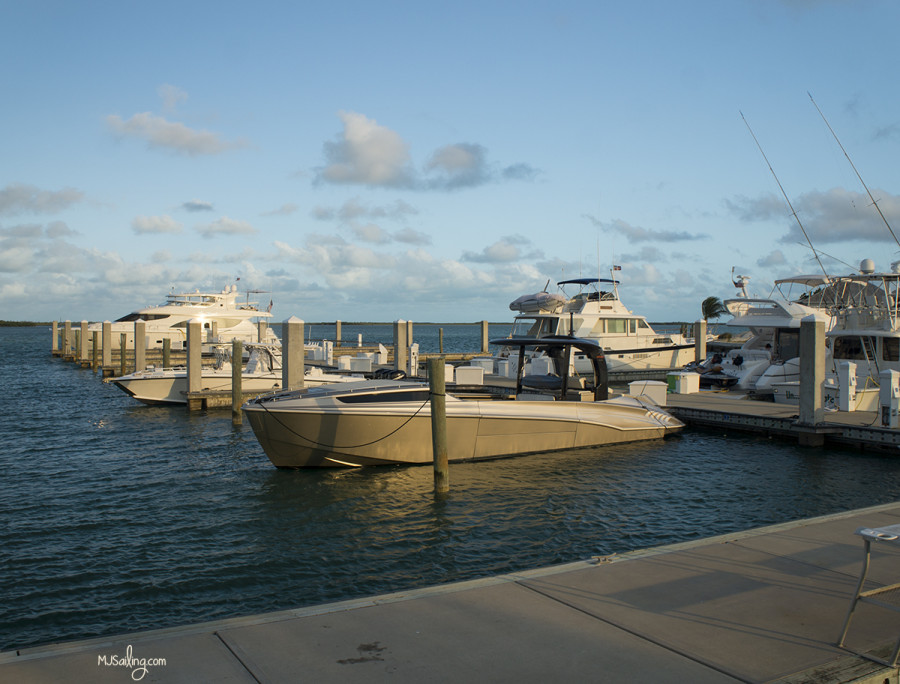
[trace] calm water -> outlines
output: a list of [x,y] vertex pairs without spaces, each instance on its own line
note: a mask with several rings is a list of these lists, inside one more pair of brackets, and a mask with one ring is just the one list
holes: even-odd
[[[229,411],[195,414],[140,405],[90,372],[51,357],[47,328],[0,329],[0,378],[6,399],[0,416],[2,487],[0,491],[0,648],[5,649],[296,607],[584,559],[591,556],[680,541],[896,500],[900,495],[900,460],[849,451],[801,449],[786,443],[711,432],[690,432],[666,441],[450,467],[452,492],[447,501],[433,501],[431,468],[307,471],[278,471],[269,464],[248,426],[232,428]],[[470,341],[459,350],[475,348],[478,329],[445,327],[445,349],[449,330],[467,330]]]

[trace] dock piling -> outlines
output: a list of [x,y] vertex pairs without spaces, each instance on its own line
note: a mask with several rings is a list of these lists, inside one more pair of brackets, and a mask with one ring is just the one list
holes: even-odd
[[101,374],[109,373],[112,365],[112,342],[111,323],[108,319],[101,324]]
[[695,355],[695,361],[699,363],[704,361],[706,359],[707,351],[706,347],[707,327],[707,320],[697,320],[694,324]]
[[434,479],[434,494],[439,495],[449,492],[449,478],[446,409],[446,393],[444,360],[439,357],[433,357],[428,360],[428,371],[430,392]]
[[139,319],[134,322],[135,369],[135,372],[142,371],[147,367],[146,360],[147,339],[146,332],[146,323],[143,319]]
[[187,327],[187,392],[187,410],[192,411],[202,409],[202,400],[192,398],[192,394],[199,392],[202,386],[202,335],[201,321],[195,318],[189,321]]
[[407,331],[408,333],[407,321],[400,319],[394,322],[394,369],[406,372],[408,360],[407,356],[408,352]]
[[242,422],[242,412],[241,408],[243,395],[242,394],[242,342],[238,339],[233,339],[231,359],[232,363],[232,425],[239,426]]
[[480,322],[481,330],[481,353],[488,353],[489,349],[489,331],[488,333],[489,325],[487,320],[483,320]]
[[282,385],[284,389],[293,389],[305,387],[304,372],[305,359],[304,320],[293,316],[283,322],[282,335],[283,352],[282,357]]
[[126,375],[127,371],[126,361],[127,353],[127,334],[123,332],[124,333],[120,333],[120,376]]
[[162,341],[163,345],[162,350],[162,368],[171,368],[171,340],[169,337],[165,337]]

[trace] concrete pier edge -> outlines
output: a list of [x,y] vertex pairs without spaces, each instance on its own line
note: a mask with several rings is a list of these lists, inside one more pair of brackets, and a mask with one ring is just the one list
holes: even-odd
[[133,644],[164,638],[213,633],[228,629],[280,622],[297,618],[322,615],[452,593],[532,579],[591,568],[598,565],[663,555],[698,547],[720,544],[831,521],[897,509],[895,502],[781,523],[681,542],[605,555],[567,563],[444,584],[429,586],[377,595],[252,615],[235,617],[164,628],[96,637],[80,640],[40,645],[7,651],[0,651],[0,665],[86,651],[96,651],[126,641]]

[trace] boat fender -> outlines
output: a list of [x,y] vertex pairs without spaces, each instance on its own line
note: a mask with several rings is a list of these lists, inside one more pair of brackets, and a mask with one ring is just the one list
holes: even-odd
[[743,365],[744,360],[742,355],[736,355],[733,359],[733,365],[740,367]]
[[377,370],[373,374],[373,378],[378,379],[400,380],[406,378],[407,375],[404,371],[397,369],[382,368]]

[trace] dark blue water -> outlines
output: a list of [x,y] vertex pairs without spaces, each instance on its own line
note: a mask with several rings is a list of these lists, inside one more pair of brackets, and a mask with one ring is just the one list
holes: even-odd
[[[0,459],[0,648],[6,649],[296,607],[543,566],[734,531],[896,500],[900,494],[900,461],[853,451],[802,449],[787,443],[709,432],[690,432],[666,441],[451,466],[451,496],[443,502],[434,501],[430,467],[282,472],[271,467],[248,426],[233,428],[229,411],[189,414],[182,409],[144,407],[90,372],[50,356],[50,330],[0,328],[0,381],[4,389]],[[469,349],[476,347],[480,333],[471,326]]]

